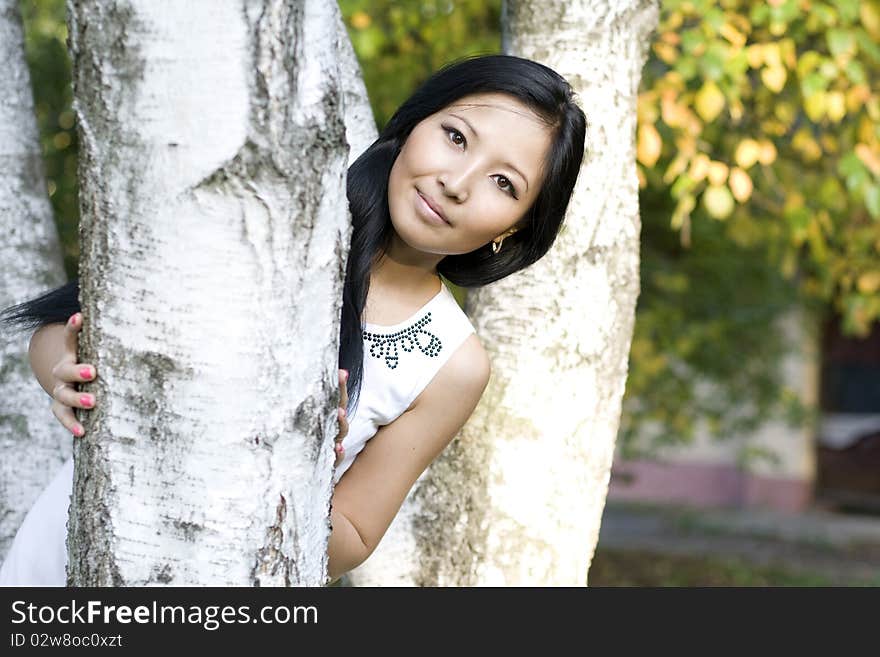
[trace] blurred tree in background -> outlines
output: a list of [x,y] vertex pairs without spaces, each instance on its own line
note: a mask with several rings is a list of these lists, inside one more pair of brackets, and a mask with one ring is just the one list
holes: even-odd
[[[742,0],[661,0],[661,22],[643,78],[639,102],[638,154],[643,228],[641,287],[620,438],[625,455],[636,455],[656,443],[687,442],[699,420],[718,435],[736,437],[781,414],[798,423],[814,417],[780,381],[780,361],[788,349],[797,349],[778,328],[778,321],[792,309],[806,309],[816,321],[831,308],[842,314],[846,332],[864,336],[880,315],[880,103],[877,92],[880,67],[880,0],[771,0],[759,3]],[[444,63],[469,54],[500,52],[500,0],[340,0],[340,6],[362,67],[379,128],[416,86]],[[69,276],[76,276],[77,243],[76,158],[63,0],[21,1],[51,197],[61,233]],[[589,116],[589,97],[580,99]]]
[[[691,406],[721,434],[747,429],[778,404],[796,421],[804,412],[791,391],[777,386],[774,352],[782,354],[784,336],[766,330],[770,322],[795,301],[818,321],[825,308],[840,313],[845,333],[865,337],[880,314],[880,97],[877,92],[880,69],[880,3],[876,0],[771,0],[759,3],[742,0],[664,0],[652,57],[645,71],[639,101],[638,155],[645,223],[643,289],[632,353],[633,369],[627,391],[639,400],[625,411],[624,444],[643,420],[655,420],[679,437],[690,432]],[[694,374],[725,385],[701,400],[687,379]],[[735,419],[720,406],[753,405],[758,412]],[[680,248],[675,249],[661,219],[678,232]]]

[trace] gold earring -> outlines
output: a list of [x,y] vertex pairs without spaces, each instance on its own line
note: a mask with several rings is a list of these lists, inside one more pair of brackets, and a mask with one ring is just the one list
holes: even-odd
[[499,252],[501,248],[503,241],[506,236],[511,235],[517,231],[515,230],[510,230],[507,234],[502,236],[497,242],[493,241],[492,244],[492,249],[494,255]]

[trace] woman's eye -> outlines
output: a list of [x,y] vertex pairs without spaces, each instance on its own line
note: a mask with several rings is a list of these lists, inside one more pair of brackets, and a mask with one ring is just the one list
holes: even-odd
[[514,198],[517,198],[516,194],[516,190],[511,181],[504,176],[498,176],[499,188],[503,191],[509,192]]
[[[447,136],[452,135],[451,141],[458,146],[466,145],[467,142],[465,138],[462,133],[454,128],[445,125],[441,127],[447,134]],[[457,136],[462,141],[456,141]]]

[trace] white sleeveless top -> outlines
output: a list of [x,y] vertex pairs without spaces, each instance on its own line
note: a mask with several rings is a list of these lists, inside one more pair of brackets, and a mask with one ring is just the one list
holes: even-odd
[[349,421],[349,430],[342,442],[345,452],[344,460],[337,466],[334,475],[335,485],[379,427],[389,424],[405,411],[426,387],[449,358],[475,329],[445,284],[441,282],[441,290],[411,317],[391,327],[364,323],[364,369],[359,402]]
[[[335,469],[332,483],[337,483],[378,428],[390,423],[406,410],[430,382],[455,351],[475,329],[445,284],[441,283],[441,290],[409,319],[392,326],[364,325],[364,371],[359,402],[349,421],[349,432],[343,440],[346,456]],[[66,545],[68,512],[72,490],[73,462],[72,456],[65,463],[31,508],[18,531],[0,570],[0,586],[66,586],[67,549]]]

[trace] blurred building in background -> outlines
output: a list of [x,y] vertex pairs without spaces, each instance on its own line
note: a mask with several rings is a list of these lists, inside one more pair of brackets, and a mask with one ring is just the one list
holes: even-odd
[[865,512],[880,512],[880,323],[865,340],[841,335],[840,318],[834,315],[821,326],[821,337],[814,341],[798,313],[790,313],[779,327],[796,347],[783,364],[783,383],[797,391],[805,405],[819,404],[818,423],[797,429],[780,418],[764,424],[759,430],[748,435],[718,439],[699,429],[693,444],[665,446],[652,458],[626,459],[616,455],[608,499],[701,507],[761,507],[794,512],[816,506]]

